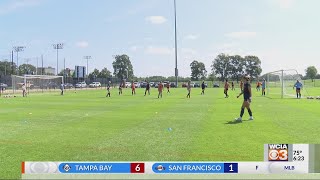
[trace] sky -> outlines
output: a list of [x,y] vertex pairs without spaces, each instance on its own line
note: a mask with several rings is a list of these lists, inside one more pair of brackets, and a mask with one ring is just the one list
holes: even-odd
[[[64,48],[59,51],[59,70],[63,69],[63,60],[65,59],[67,67],[74,69],[75,64],[86,66],[86,60],[82,57],[87,56],[93,57],[89,62],[89,71],[106,67],[113,72],[112,64],[114,55],[123,54],[129,55],[134,68],[134,74],[139,77],[156,75],[169,76],[174,76],[175,61],[174,50],[174,17],[173,0],[0,0],[0,59],[10,59],[10,52],[13,46],[26,46],[25,50],[19,53],[19,64],[26,63],[28,58],[31,64],[41,66],[40,55],[44,56],[44,66],[56,67],[56,52],[51,44],[58,43],[64,43]],[[215,57],[222,52],[231,55],[257,55],[262,62],[263,73],[284,69],[297,69],[299,73],[304,74],[306,67],[313,65],[320,71],[320,21],[319,0],[177,0],[178,66],[180,76],[191,76],[190,64],[194,59],[205,63],[207,71],[211,72],[211,64]]]

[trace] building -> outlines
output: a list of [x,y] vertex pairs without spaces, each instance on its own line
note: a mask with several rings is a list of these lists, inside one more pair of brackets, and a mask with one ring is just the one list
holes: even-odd
[[37,74],[40,75],[55,75],[56,71],[55,72],[55,68],[53,68],[49,66],[50,67],[42,67],[44,68],[41,67],[37,68]]

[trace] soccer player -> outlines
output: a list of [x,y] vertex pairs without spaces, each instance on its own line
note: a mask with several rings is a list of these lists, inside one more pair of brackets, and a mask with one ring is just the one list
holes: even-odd
[[133,80],[131,85],[132,91],[132,95],[135,95],[136,94],[134,81]]
[[236,97],[239,98],[242,94],[244,98],[244,100],[242,104],[240,115],[240,117],[235,120],[238,121],[242,122],[242,118],[244,113],[245,108],[247,109],[250,116],[250,119],[248,120],[253,120],[252,112],[250,108],[250,104],[252,99],[251,100],[252,95],[250,81],[250,77],[248,76],[243,77],[244,83],[243,91]]
[[233,80],[231,83],[232,89],[233,92],[235,89]]
[[60,86],[61,94],[62,95],[64,95],[64,84],[61,82]]
[[302,83],[298,82],[300,81],[298,79],[296,83],[295,83],[293,88],[296,88],[296,94],[297,98],[301,98],[301,90],[303,86]]
[[257,82],[257,86],[256,87],[257,91],[260,91],[261,82],[258,80]]
[[228,93],[228,89],[230,86],[227,79],[226,79],[224,87],[224,94],[226,95],[225,98],[228,98],[229,97]]
[[191,95],[191,82],[189,79],[187,86],[187,92],[188,90],[187,98],[192,98],[190,97]]
[[265,91],[266,87],[266,81],[267,80],[263,79],[262,86],[262,96],[265,96],[266,95]]
[[120,82],[119,89],[119,95],[122,95],[122,88],[123,84],[124,83]]
[[26,87],[24,83],[23,82],[22,89],[22,93],[23,97],[26,97],[27,95],[26,91]]
[[167,88],[167,93],[170,93],[170,82],[167,82],[166,86]]
[[160,98],[162,98],[163,85],[161,81],[160,82],[158,85],[158,93],[159,91],[158,98],[162,97]]
[[201,85],[202,90],[201,95],[204,95],[205,93],[205,82],[203,81]]
[[145,95],[144,95],[145,97],[148,91],[148,95],[150,95],[150,84],[147,80],[146,90],[145,91]]
[[243,84],[244,86],[242,79],[240,82],[240,92],[244,91],[243,90]]
[[107,93],[106,97],[111,97],[110,88],[111,85],[109,84],[111,84],[109,80],[109,83],[107,85]]

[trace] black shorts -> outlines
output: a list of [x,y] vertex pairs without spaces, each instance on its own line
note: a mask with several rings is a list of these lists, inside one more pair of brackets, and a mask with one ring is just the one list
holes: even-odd
[[300,91],[302,89],[300,88],[296,88],[297,91]]
[[244,101],[248,101],[249,103],[250,96],[248,95],[244,95]]

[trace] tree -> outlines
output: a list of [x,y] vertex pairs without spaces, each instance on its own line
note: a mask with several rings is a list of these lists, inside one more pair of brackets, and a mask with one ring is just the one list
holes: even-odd
[[195,59],[190,65],[191,69],[191,79],[194,80],[198,81],[201,77],[201,79],[205,79],[206,75],[207,75],[207,71],[206,71],[204,63],[196,61]]
[[251,76],[251,77],[255,77],[255,78],[259,77],[262,71],[261,64],[261,63],[260,59],[256,56],[246,56],[244,57],[245,63],[245,73]]
[[19,66],[19,74],[21,75],[28,74],[32,75],[36,73],[36,67],[30,64],[23,64]]
[[118,55],[114,56],[115,60],[112,64],[114,69],[114,73],[113,74],[120,79],[130,79],[134,77],[133,68],[133,67],[130,60],[129,56],[128,56],[124,54],[122,55]]
[[317,68],[316,70],[315,66],[309,66],[306,70],[306,77],[312,79],[312,83],[313,82],[317,74]]
[[208,76],[207,80],[211,81],[215,81],[216,79],[215,75],[212,73],[211,72]]
[[230,76],[233,80],[237,80],[237,82],[239,81],[241,77],[244,73],[244,67],[246,62],[245,61],[243,57],[242,59],[242,57],[238,55],[234,55],[229,57],[230,59],[231,66],[229,70]]
[[12,62],[6,61],[0,61],[0,75],[12,75],[12,68],[13,67],[13,75],[14,74],[16,74],[17,68],[16,64],[14,63],[13,62],[13,66],[12,65]]
[[111,73],[106,67],[104,68],[100,71],[100,72],[97,77],[100,78],[107,78],[111,77]]
[[[58,75],[60,76],[71,77],[72,76],[71,71],[69,68],[64,69],[66,70],[62,69]],[[38,74],[41,74],[41,72],[38,72]]]
[[214,60],[212,66],[211,65],[212,71],[212,73],[216,75],[220,80],[223,80],[229,77],[230,69],[230,59],[228,55],[224,54],[219,54]]
[[88,77],[90,78],[88,79],[94,79],[98,77],[100,73],[101,72],[97,69],[94,69],[94,71],[90,73],[89,73]]

